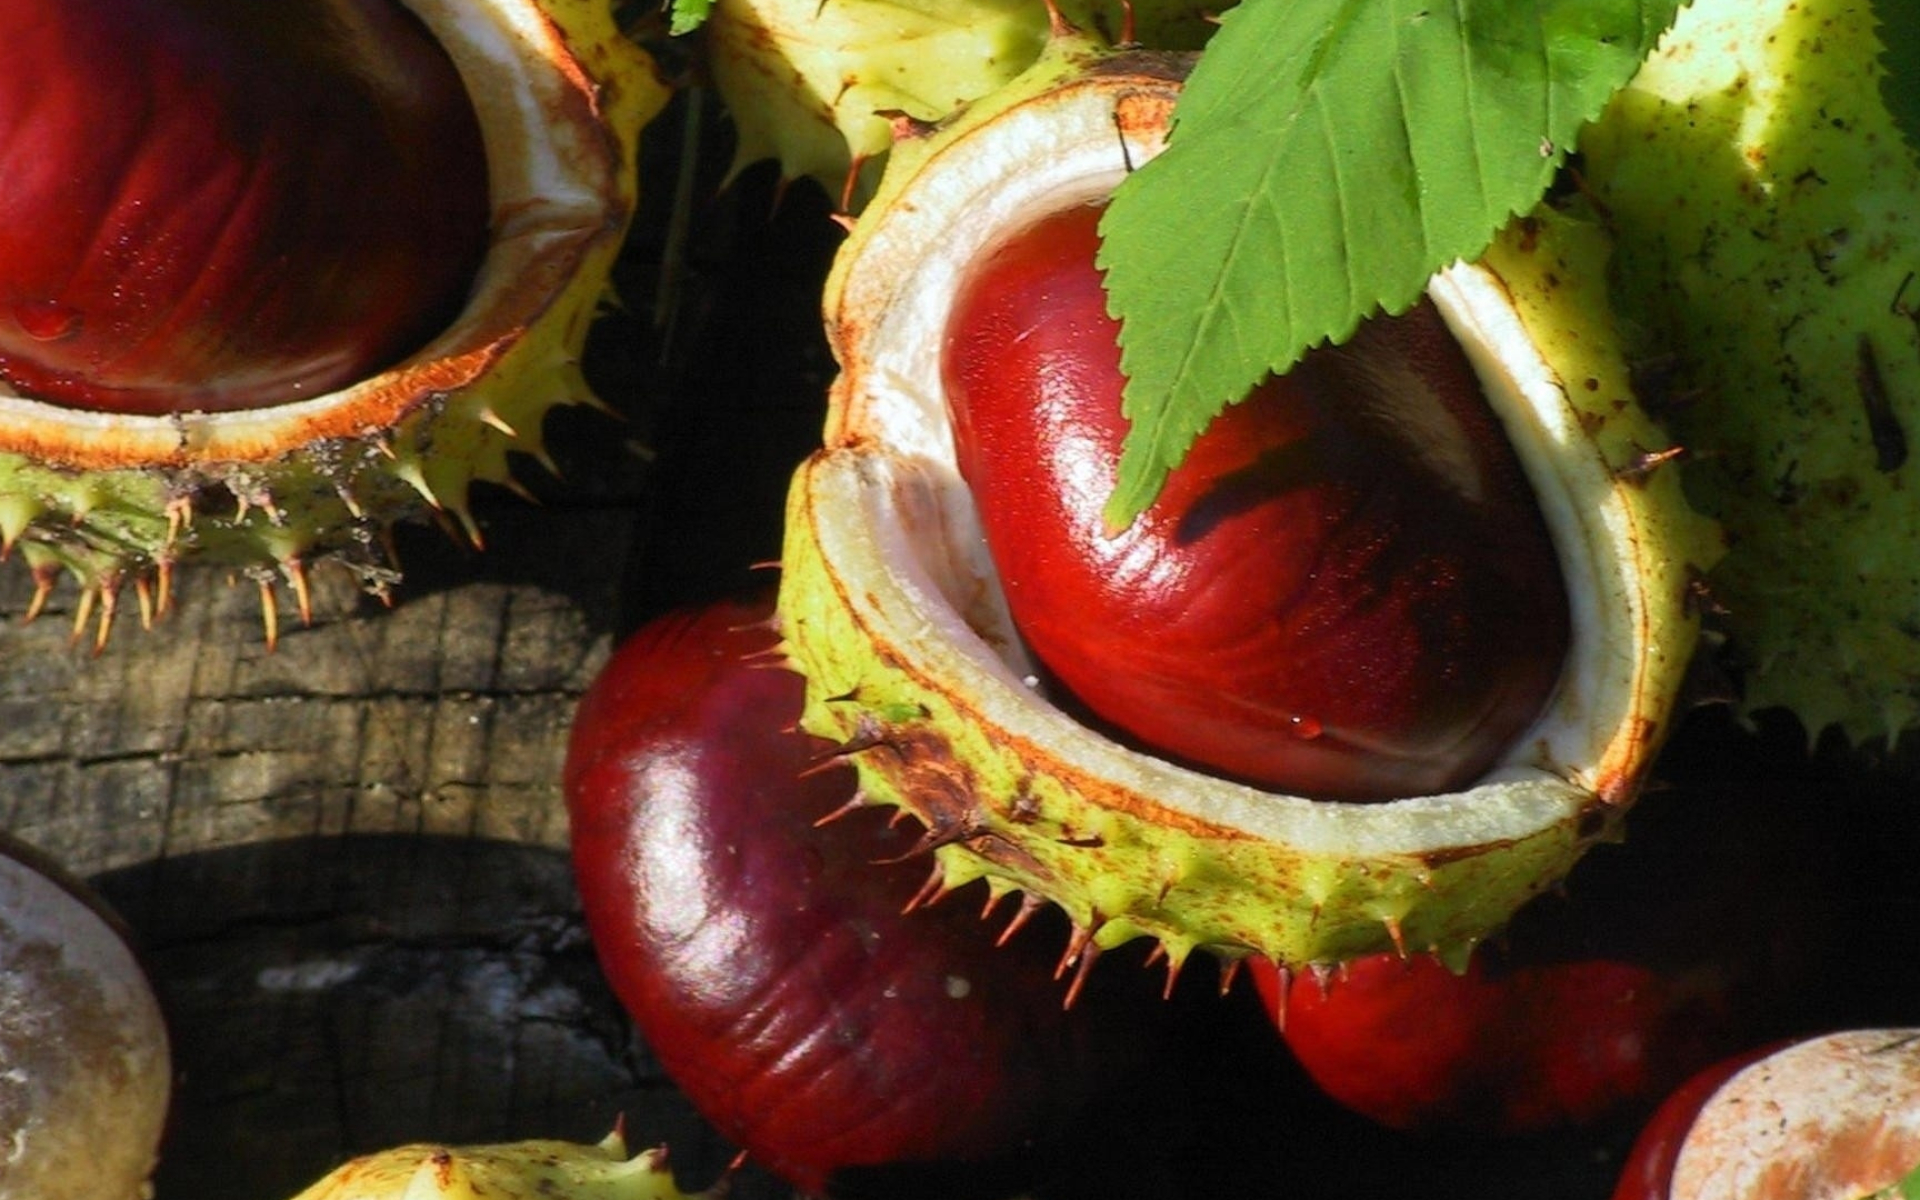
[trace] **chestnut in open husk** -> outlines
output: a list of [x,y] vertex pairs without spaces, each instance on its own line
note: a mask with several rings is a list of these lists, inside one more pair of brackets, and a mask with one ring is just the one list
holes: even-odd
[[223,564],[258,580],[273,635],[276,591],[287,588],[304,616],[310,564],[343,563],[368,590],[384,594],[398,576],[384,539],[391,521],[437,509],[478,537],[468,509],[473,482],[511,483],[510,455],[543,459],[541,424],[553,405],[590,402],[578,359],[636,202],[638,133],[667,97],[648,55],[616,28],[610,5],[582,0],[308,0],[266,8],[198,0],[79,0],[0,7],[0,28],[23,57],[0,106],[0,149],[31,164],[0,206],[0,380],[0,545],[34,571],[42,603],[63,576],[79,584],[76,631],[95,619],[103,641],[124,591],[133,591],[144,621],[167,609],[174,566],[187,560]]
[[[799,468],[791,487],[779,609],[786,656],[807,679],[806,726],[856,766],[866,799],[911,810],[930,830],[949,887],[985,876],[994,892],[1021,892],[1060,904],[1095,951],[1140,936],[1156,938],[1176,964],[1197,946],[1304,967],[1386,950],[1437,953],[1454,964],[1529,899],[1554,885],[1594,842],[1614,835],[1668,728],[1699,627],[1690,589],[1720,549],[1716,532],[1687,507],[1663,452],[1670,443],[1637,405],[1604,290],[1605,232],[1579,216],[1544,207],[1517,220],[1478,261],[1433,276],[1426,297],[1459,344],[1531,490],[1567,596],[1568,645],[1540,710],[1465,781],[1360,805],[1230,781],[1109,736],[1048,695],[983,535],[981,509],[964,478],[939,357],[956,295],[984,255],[1017,227],[1106,197],[1123,176],[1159,152],[1190,58],[1104,48],[1065,32],[1027,75],[932,127],[904,122],[879,188],[835,262],[824,302],[829,339],[840,366],[821,449]],[[1125,646],[1114,647],[1111,671],[1127,669]]]

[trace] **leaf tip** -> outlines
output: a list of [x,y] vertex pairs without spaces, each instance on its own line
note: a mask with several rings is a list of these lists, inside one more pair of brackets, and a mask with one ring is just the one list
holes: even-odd
[[1168,472],[1164,466],[1154,466],[1131,470],[1124,452],[1120,479],[1102,511],[1103,534],[1110,539],[1126,532],[1153,503],[1164,484]]

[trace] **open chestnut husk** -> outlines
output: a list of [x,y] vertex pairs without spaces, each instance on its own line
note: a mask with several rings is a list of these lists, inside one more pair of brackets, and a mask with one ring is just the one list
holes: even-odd
[[950,887],[984,876],[995,893],[1021,892],[1060,904],[1093,952],[1141,936],[1156,938],[1176,965],[1196,947],[1267,957],[1290,969],[1383,951],[1433,952],[1455,963],[1532,897],[1553,886],[1594,842],[1614,836],[1670,724],[1699,628],[1691,586],[1720,550],[1717,532],[1685,505],[1661,429],[1637,405],[1603,285],[1606,237],[1596,224],[1545,206],[1514,222],[1477,263],[1459,263],[1432,277],[1426,296],[1461,346],[1524,474],[1551,539],[1567,598],[1568,648],[1540,712],[1464,784],[1359,804],[1233,782],[1111,737],[1050,697],[1009,604],[959,462],[939,358],[954,296],[983,253],[1014,227],[1101,198],[1162,148],[1190,57],[1103,48],[1064,32],[1028,74],[941,124],[903,123],[878,190],[835,262],[824,301],[828,336],[839,363],[822,449],[798,469],[790,493],[780,609],[786,656],[807,679],[806,729],[835,743],[858,770],[864,798],[910,810],[928,827]]

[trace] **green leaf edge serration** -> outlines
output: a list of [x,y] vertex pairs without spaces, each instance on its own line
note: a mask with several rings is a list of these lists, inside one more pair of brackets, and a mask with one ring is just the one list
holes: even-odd
[[1107,523],[1122,528],[1144,510],[1207,423],[1270,372],[1283,371],[1316,342],[1344,340],[1365,315],[1409,307],[1435,270],[1482,253],[1499,229],[1542,196],[1579,131],[1629,79],[1681,6],[1674,0],[1483,0],[1443,8],[1414,0],[1249,0],[1226,12],[1177,106],[1169,151],[1133,174],[1117,192],[1102,226],[1110,305],[1121,320],[1129,434]]

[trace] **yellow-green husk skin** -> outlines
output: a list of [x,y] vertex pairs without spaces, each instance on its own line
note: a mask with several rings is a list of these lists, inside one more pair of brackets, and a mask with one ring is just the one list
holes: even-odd
[[146,617],[163,604],[175,564],[205,562],[289,584],[303,598],[306,566],[323,559],[345,564],[371,590],[383,592],[396,578],[381,542],[391,522],[432,509],[447,513],[475,535],[467,497],[475,480],[511,484],[511,453],[542,460],[541,423],[554,405],[591,402],[578,360],[637,200],[636,144],[641,129],[668,97],[649,56],[616,29],[609,0],[408,0],[455,60],[482,120],[494,210],[492,244],[467,307],[451,328],[396,366],[339,392],[247,412],[136,416],[69,411],[20,396],[0,396],[0,544],[35,571],[43,595],[68,575],[81,589],[80,617],[97,611],[103,638],[123,585],[135,585]]
[[1732,549],[1710,578],[1747,712],[1790,708],[1814,736],[1836,726],[1852,741],[1897,736],[1920,721],[1920,465],[1911,454],[1920,430],[1920,167],[1880,98],[1882,49],[1869,4],[1849,0],[1694,0],[1638,75],[1580,142],[1586,184],[1609,213],[1616,242],[1615,302],[1639,322],[1637,352],[1664,380],[1666,422],[1692,453],[1686,481],[1695,503],[1725,524]]
[[1593,222],[1544,210],[1506,231],[1481,267],[1458,266],[1436,277],[1431,294],[1456,329],[1471,327],[1482,344],[1469,349],[1488,384],[1522,396],[1501,412],[1555,529],[1575,610],[1576,644],[1550,710],[1487,780],[1466,792],[1367,805],[1315,802],[1226,783],[1117,746],[1046,703],[1033,688],[957,470],[938,392],[938,336],[957,275],[994,230],[1109,191],[1126,170],[1158,152],[1186,58],[1103,51],[1067,38],[1016,83],[894,147],[878,192],[837,259],[826,293],[827,332],[842,370],[833,390],[823,449],[797,470],[789,499],[779,611],[787,655],[808,682],[804,727],[836,743],[858,770],[862,800],[905,808],[925,823],[945,887],[985,878],[993,894],[1019,892],[1060,905],[1093,950],[1151,936],[1177,965],[1195,949],[1266,956],[1290,967],[1338,962],[1381,950],[1430,951],[1456,962],[1617,828],[1665,732],[1698,631],[1690,585],[1720,551],[1716,531],[1686,507],[1661,434],[1634,402],[1604,289],[1606,241]]
[[[773,158],[788,179],[812,178],[853,209],[868,197],[890,143],[895,114],[930,123],[1014,79],[1038,58],[1048,42],[1051,17],[1043,0],[717,0],[701,31],[706,64],[731,117],[736,136],[735,170]],[[1132,34],[1142,45],[1171,50],[1198,49],[1212,29],[1210,16],[1226,6],[1187,0],[1141,0],[1131,6]],[[1129,17],[1121,3],[1104,0],[1065,0],[1058,7],[1070,19],[1119,37]]]
[[701,1200],[678,1189],[661,1150],[653,1149],[628,1157],[623,1136],[616,1131],[600,1143],[589,1145],[556,1140],[531,1140],[490,1145],[455,1147],[427,1144],[401,1146],[351,1160],[298,1194],[293,1200]]

